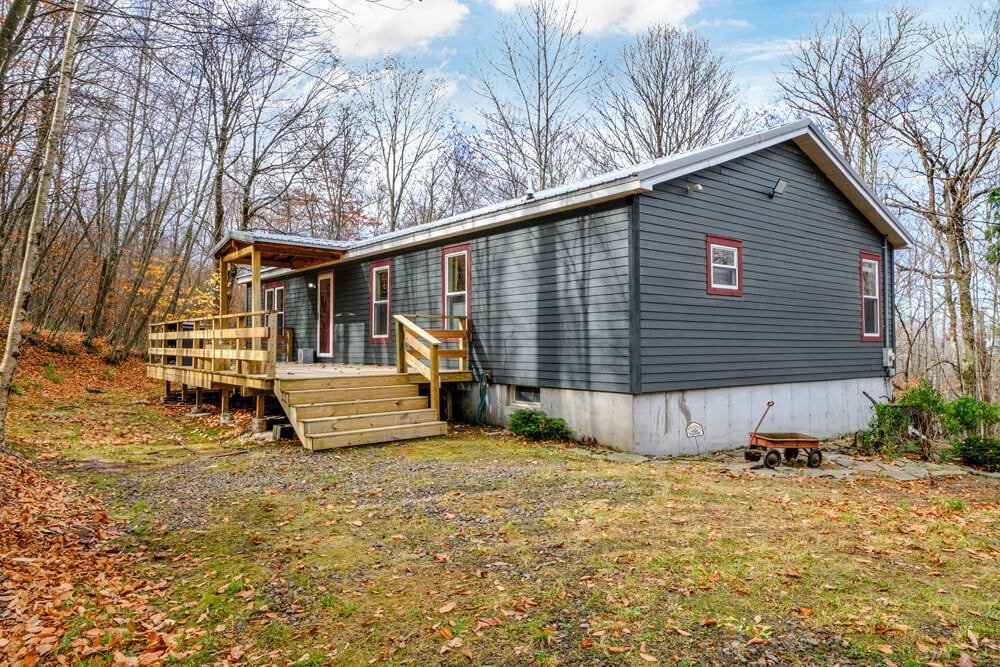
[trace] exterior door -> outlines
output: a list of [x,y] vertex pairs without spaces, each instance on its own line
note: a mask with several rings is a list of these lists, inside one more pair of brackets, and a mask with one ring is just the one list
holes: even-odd
[[334,353],[334,273],[326,273],[318,275],[317,286],[318,341],[317,346],[317,356],[332,357]]

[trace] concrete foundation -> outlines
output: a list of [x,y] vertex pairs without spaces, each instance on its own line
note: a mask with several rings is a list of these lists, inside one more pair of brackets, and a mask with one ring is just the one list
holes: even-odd
[[[506,427],[511,412],[524,407],[541,409],[551,416],[565,419],[577,440],[590,440],[623,451],[655,456],[691,454],[728,449],[746,444],[748,435],[762,415],[768,401],[775,403],[761,426],[761,432],[781,432],[796,431],[823,438],[837,437],[866,427],[872,415],[871,404],[861,392],[866,391],[874,397],[888,394],[889,386],[885,378],[864,378],[848,380],[761,385],[693,390],[634,395],[617,393],[541,388],[539,404],[520,404],[511,401],[511,388],[507,385],[489,385],[484,423]],[[469,383],[455,386],[455,403],[459,417],[475,424],[479,393],[478,385]],[[702,434],[689,437],[688,426],[698,424],[689,432]]]

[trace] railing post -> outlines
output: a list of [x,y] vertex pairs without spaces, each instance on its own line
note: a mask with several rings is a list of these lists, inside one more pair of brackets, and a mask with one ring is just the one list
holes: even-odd
[[439,357],[439,345],[433,342],[430,346],[430,357],[429,361],[430,367],[430,407],[435,410],[436,414],[440,417],[440,380]]
[[269,341],[267,347],[267,358],[265,372],[268,378],[272,379],[276,376],[277,352],[277,317],[271,317],[269,320]]
[[397,372],[402,374],[408,372],[405,356],[406,352],[405,347],[405,331],[402,322],[395,320],[396,350],[396,364]]
[[459,349],[463,351],[464,355],[459,358],[459,370],[464,372],[468,370],[468,343],[469,331],[468,316],[459,318],[459,327],[463,334],[462,338],[459,341]]

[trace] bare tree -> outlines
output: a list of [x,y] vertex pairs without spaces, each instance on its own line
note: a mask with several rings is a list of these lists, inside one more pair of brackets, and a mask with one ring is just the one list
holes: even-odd
[[591,151],[599,168],[609,169],[659,158],[731,138],[747,130],[749,117],[740,100],[740,92],[733,80],[732,69],[724,64],[722,58],[713,54],[707,41],[695,33],[658,23],[623,47],[620,60],[602,87],[597,111],[600,121],[596,134],[596,150]]
[[[992,337],[997,315],[985,307],[996,289],[994,274],[985,270],[984,220],[986,193],[1000,175],[1000,8],[941,26],[926,26],[914,11],[904,6],[878,18],[856,20],[843,15],[829,19],[793,57],[789,73],[780,80],[787,103],[797,110],[818,115],[837,137],[846,157],[869,182],[882,184],[890,202],[905,220],[918,228],[918,258],[899,268],[917,277],[900,281],[900,287],[927,291],[926,296],[901,293],[901,302],[919,304],[926,322],[903,319],[901,326],[909,351],[918,350],[929,365],[922,368],[906,359],[905,364],[911,373],[952,366],[958,391],[987,398],[992,394]],[[918,344],[918,334],[936,339]]]
[[496,40],[477,73],[474,90],[483,99],[483,157],[493,164],[498,194],[509,197],[523,195],[525,191],[559,184],[579,174],[575,148],[577,130],[589,110],[589,94],[595,86],[599,63],[593,51],[583,40],[575,6],[555,0],[535,0],[519,7],[513,19],[501,27]]
[[906,150],[915,160],[910,173],[919,179],[920,187],[907,187],[904,180],[897,183],[891,203],[921,218],[933,230],[942,265],[938,278],[944,281],[946,307],[956,339],[962,392],[988,399],[992,393],[991,380],[986,373],[990,351],[981,322],[983,314],[980,303],[982,273],[978,270],[984,256],[983,226],[975,220],[984,220],[988,195],[1000,176],[1000,7],[980,16],[978,25],[961,21],[934,29],[928,35],[934,68],[910,95],[897,101],[890,122]]
[[72,77],[78,28],[85,0],[76,0],[71,11],[64,47],[58,87],[53,103],[51,122],[46,138],[44,159],[36,190],[34,208],[25,235],[26,239],[23,260],[6,338],[6,343],[0,366],[0,449],[5,448],[5,433],[10,389],[16,367],[38,255],[49,193],[60,139],[63,128],[64,111]]
[[389,232],[407,225],[405,206],[407,195],[427,160],[442,145],[445,122],[443,91],[440,81],[427,78],[424,71],[407,62],[391,58],[384,60],[382,69],[370,73],[371,82],[362,108],[375,141],[375,152],[383,218]]
[[777,79],[784,103],[797,113],[816,118],[835,137],[844,156],[868,183],[876,184],[884,150],[892,134],[890,123],[896,104],[914,87],[921,52],[927,45],[927,29],[913,8],[900,6],[884,16],[856,18],[844,12],[829,16],[823,24],[816,26],[810,39],[801,43],[792,53],[787,73]]

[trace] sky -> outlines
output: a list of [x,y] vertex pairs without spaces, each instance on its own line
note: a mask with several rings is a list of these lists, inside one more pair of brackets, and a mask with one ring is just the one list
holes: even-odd
[[[706,37],[715,51],[730,65],[749,105],[769,105],[776,97],[775,77],[792,47],[811,33],[831,12],[843,11],[860,16],[875,12],[883,4],[865,0],[589,0],[578,0],[578,15],[585,19],[583,30],[603,58],[612,60],[625,42],[654,23],[664,21]],[[381,56],[391,55],[415,59],[420,66],[441,78],[452,97],[451,103],[470,121],[475,99],[468,86],[476,61],[493,42],[499,24],[527,0],[336,0],[336,5],[350,17],[333,25],[333,36],[347,67],[362,69]],[[954,13],[967,13],[978,3],[943,0],[916,1],[929,18],[939,18]]]

